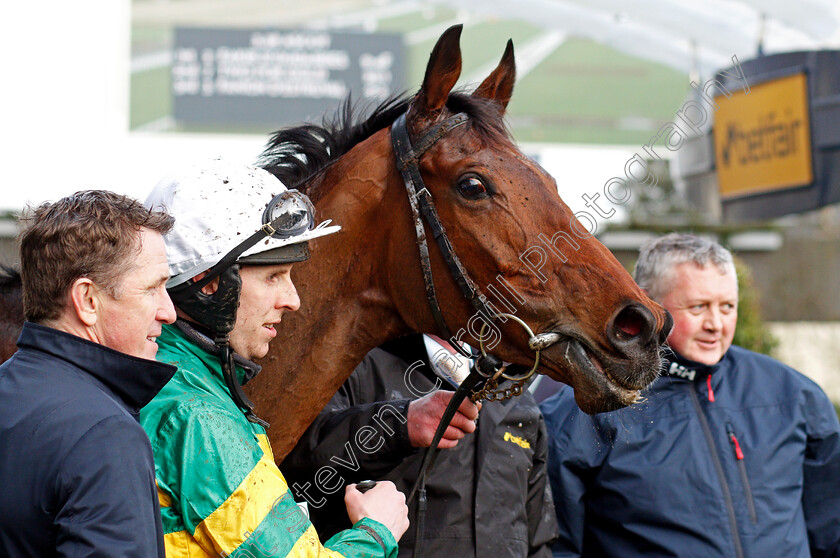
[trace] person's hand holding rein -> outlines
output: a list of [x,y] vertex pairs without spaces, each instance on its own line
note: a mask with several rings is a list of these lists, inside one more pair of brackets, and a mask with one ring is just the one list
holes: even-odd
[[396,489],[395,485],[389,481],[378,481],[374,487],[364,493],[360,492],[354,484],[349,484],[345,489],[345,503],[348,515],[353,524],[366,517],[374,520],[380,523],[390,530],[394,537],[398,542],[409,526],[408,513],[405,495]]
[[[429,447],[443,415],[455,392],[437,390],[409,404],[407,415],[407,425],[410,443],[414,447]],[[467,434],[475,431],[480,404],[476,404],[466,398],[460,405],[437,446],[442,449],[453,448]]]

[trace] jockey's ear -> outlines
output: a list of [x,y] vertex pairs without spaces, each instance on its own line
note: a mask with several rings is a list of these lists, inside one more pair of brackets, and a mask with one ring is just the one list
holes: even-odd
[[[201,292],[207,295],[213,295],[218,290],[219,282],[219,277],[217,276],[201,289]],[[204,271],[192,278],[192,282],[197,282],[206,276],[208,272]]]

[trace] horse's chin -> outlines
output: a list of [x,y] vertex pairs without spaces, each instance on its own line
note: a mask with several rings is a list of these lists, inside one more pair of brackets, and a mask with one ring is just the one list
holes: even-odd
[[588,414],[596,414],[616,410],[636,403],[641,399],[640,391],[658,376],[659,364],[658,354],[654,356],[646,373],[637,375],[617,374],[617,365],[605,366],[602,362],[604,357],[599,358],[578,339],[567,338],[544,352],[547,375],[569,385],[573,388],[576,402],[581,409]]

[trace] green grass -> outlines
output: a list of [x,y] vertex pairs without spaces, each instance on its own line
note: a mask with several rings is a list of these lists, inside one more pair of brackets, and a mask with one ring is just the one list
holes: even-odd
[[169,115],[172,111],[171,97],[169,93],[171,86],[171,79],[169,67],[142,72],[132,75],[130,87],[130,128],[134,129]]
[[164,26],[133,26],[131,38],[132,48],[132,54],[135,55],[160,49],[171,42],[172,34],[171,28]]
[[515,134],[520,141],[546,141],[596,143],[645,143],[662,124],[671,120],[683,102],[688,89],[686,77],[679,72],[663,66],[628,56],[592,41],[570,38],[530,73],[518,82],[509,110]]
[[451,20],[456,16],[456,11],[444,6],[438,6],[428,5],[419,15],[415,13],[401,16],[383,19],[378,22],[378,31],[384,32],[407,33],[415,29],[419,29],[436,24]]

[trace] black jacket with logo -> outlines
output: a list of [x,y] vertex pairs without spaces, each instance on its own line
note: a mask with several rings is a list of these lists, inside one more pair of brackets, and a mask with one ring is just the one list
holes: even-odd
[[[550,545],[558,534],[546,473],[547,439],[542,415],[528,392],[504,402],[485,402],[480,413],[477,432],[462,439],[454,449],[441,449],[427,477],[428,508],[425,517],[423,556],[494,557],[551,556]],[[409,402],[434,389],[436,378],[425,363],[408,371],[412,362],[428,360],[419,335],[371,351],[310,427],[281,466],[299,501],[303,496],[300,489],[305,486],[312,519],[322,539],[350,525],[343,502],[344,486],[327,495],[323,489],[332,490],[337,482],[324,467],[332,467],[344,482],[350,483],[369,478],[394,481],[398,489],[408,494],[416,479],[424,453],[410,446],[405,419]],[[400,556],[412,556],[415,542],[416,504],[410,507],[411,526],[400,541]]]
[[176,371],[173,366],[129,356],[64,332],[26,322],[18,340],[19,349],[0,369],[0,555],[7,557],[53,556],[146,558],[164,555],[163,538],[150,441],[138,422],[139,409],[147,404]]

